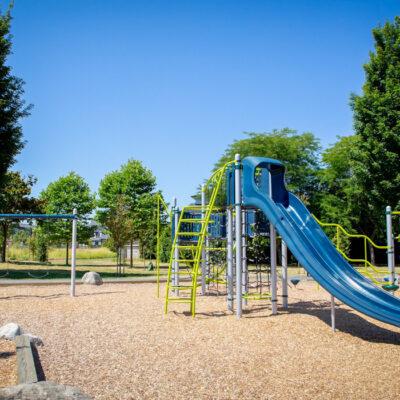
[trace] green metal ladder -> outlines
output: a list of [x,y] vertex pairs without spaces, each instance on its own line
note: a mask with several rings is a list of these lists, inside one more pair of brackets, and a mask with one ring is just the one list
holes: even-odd
[[[205,250],[205,241],[208,231],[208,225],[213,222],[211,219],[212,212],[216,210],[215,204],[218,193],[219,192],[226,168],[231,163],[228,163],[216,171],[207,182],[206,187],[212,186],[212,190],[209,202],[205,207],[195,205],[183,207],[175,231],[174,239],[172,245],[167,278],[165,305],[165,313],[168,313],[168,307],[170,303],[186,303],[190,305],[190,314],[195,317],[196,309],[196,304],[197,288],[202,284],[198,281],[201,276],[201,263],[206,260],[202,260],[203,249]],[[202,213],[201,218],[187,218],[186,216],[189,211]],[[198,229],[188,231],[184,230],[185,224],[190,224]],[[177,274],[179,278],[183,277],[183,280],[179,279],[179,283],[173,282],[174,274]],[[184,239],[185,238],[196,238],[194,242],[188,244]],[[178,271],[174,271],[175,262],[178,266]],[[180,292],[184,293],[183,297]]]

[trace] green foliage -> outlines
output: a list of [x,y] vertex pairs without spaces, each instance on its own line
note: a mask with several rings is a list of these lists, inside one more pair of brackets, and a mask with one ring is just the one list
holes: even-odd
[[351,136],[337,137],[338,141],[333,145],[326,149],[322,154],[323,169],[322,167],[319,174],[321,184],[321,188],[318,195],[320,212],[318,217],[326,222],[334,222],[340,224],[350,231],[353,227],[357,227],[359,222],[356,217],[358,213],[355,212],[357,205],[355,201],[356,183],[353,174],[352,161],[349,156],[357,145],[358,136]]
[[[40,196],[45,212],[49,214],[71,214],[75,207],[78,213],[79,218],[77,226],[77,238],[79,243],[85,243],[93,234],[95,228],[89,224],[89,217],[95,206],[95,198],[85,180],[74,172],[70,173],[49,184],[46,189],[41,192]],[[71,221],[56,220],[58,221],[47,221],[43,224],[43,228],[52,243],[68,245],[71,240]],[[68,257],[65,263],[68,264]]]
[[[38,211],[40,204],[37,200],[30,196],[32,187],[36,181],[35,177],[29,176],[26,178],[22,177],[19,172],[10,171],[12,172],[7,172],[3,179],[3,187],[0,193],[0,213],[29,213]],[[6,245],[9,229],[14,222],[7,220],[0,220],[1,242],[0,257],[0,261],[5,261],[6,257]]]
[[6,12],[0,15],[0,96],[1,100],[0,105],[0,119],[1,123],[0,142],[0,188],[4,185],[3,181],[10,166],[14,164],[16,155],[20,152],[24,144],[22,137],[22,127],[20,123],[21,119],[29,115],[31,106],[27,106],[22,97],[24,93],[23,87],[24,83],[22,79],[15,77],[12,73],[11,67],[7,65],[7,58],[11,55],[12,39],[10,32],[11,18],[11,6]]
[[127,243],[130,237],[132,227],[131,226],[129,203],[125,195],[118,195],[115,200],[114,204],[110,206],[109,211],[105,217],[104,222],[107,227],[110,237],[106,243],[107,247],[111,250],[117,252]]
[[[100,208],[97,213],[97,218],[102,225],[106,226],[111,236],[111,241],[115,240],[113,232],[117,232],[115,225],[111,230],[109,224],[109,217],[113,210],[123,198],[126,209],[126,217],[129,221],[130,232],[126,242],[130,240],[140,240],[142,248],[148,247],[147,252],[154,253],[156,227],[155,226],[155,213],[157,200],[153,193],[156,183],[156,179],[150,170],[142,165],[141,161],[135,160],[129,160],[126,164],[122,165],[120,169],[107,174],[100,183],[98,205]],[[121,229],[124,230],[124,222],[120,219]]]
[[35,248],[35,259],[40,262],[47,262],[48,260],[48,239],[46,235],[43,230],[39,227],[37,228],[36,228],[34,232]]
[[[93,233],[93,227],[89,227],[87,223],[90,214],[93,210],[95,206],[95,199],[93,194],[91,194],[89,187],[85,180],[74,172],[72,172],[47,185],[46,189],[41,192],[40,198],[43,202],[43,206],[46,213],[51,214],[71,214],[74,208],[76,208],[79,216],[78,227],[78,241],[82,243],[89,239]],[[65,243],[71,240],[71,221],[49,221],[44,224],[45,230],[49,235],[51,240],[55,243]]]
[[281,130],[273,130],[272,132],[260,133],[246,133],[247,138],[235,141],[229,145],[215,167],[215,169],[234,159],[235,154],[239,153],[242,158],[249,156],[259,156],[277,159],[283,162],[287,168],[286,181],[289,190],[293,192],[312,207],[316,205],[314,199],[318,186],[319,155],[320,149],[319,142],[312,133],[306,132],[298,135],[297,131],[286,128]]
[[383,229],[383,215],[386,205],[390,205],[395,208],[400,205],[400,61],[400,17],[395,17],[395,22],[386,24],[373,30],[373,35],[375,42],[375,51],[370,53],[370,60],[364,67],[366,79],[361,95],[352,95],[351,102],[354,113],[354,123],[356,134],[359,138],[357,146],[352,153],[354,173],[359,189],[357,195],[357,200],[363,207],[360,213],[360,219],[363,223],[363,230],[374,237],[379,237]]

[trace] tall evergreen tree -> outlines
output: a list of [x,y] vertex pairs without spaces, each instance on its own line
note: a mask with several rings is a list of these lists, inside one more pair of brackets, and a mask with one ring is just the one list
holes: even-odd
[[13,75],[11,67],[7,63],[7,57],[11,54],[12,42],[12,37],[10,33],[11,19],[11,5],[4,14],[0,14],[0,188],[4,181],[5,175],[10,166],[14,164],[16,155],[20,152],[24,144],[22,136],[22,128],[20,122],[21,118],[28,116],[31,106],[26,104],[23,98],[24,90],[23,88],[24,84],[23,80]]
[[352,95],[351,102],[354,113],[354,123],[356,134],[358,138],[357,145],[352,153],[354,172],[359,189],[356,197],[359,204],[363,204],[362,215],[360,219],[363,223],[366,233],[376,238],[382,235],[383,229],[385,206],[400,207],[400,57],[400,17],[395,17],[394,22],[372,30],[375,43],[375,51],[370,53],[370,60],[364,67],[366,78],[361,95]]

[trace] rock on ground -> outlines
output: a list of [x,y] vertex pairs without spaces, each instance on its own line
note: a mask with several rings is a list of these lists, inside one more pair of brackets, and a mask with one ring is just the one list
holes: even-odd
[[15,323],[8,323],[0,328],[0,338],[4,338],[10,340],[14,340],[16,336],[17,336],[21,334],[21,329],[19,325]]
[[101,276],[96,272],[92,272],[92,271],[84,274],[83,278],[82,276],[82,281],[84,284],[97,285],[102,285],[103,283]]
[[43,381],[41,382],[30,384],[24,384],[0,389],[0,400],[46,400],[50,399],[55,400],[91,400],[91,398],[86,395],[77,388],[69,386],[62,385],[52,382]]

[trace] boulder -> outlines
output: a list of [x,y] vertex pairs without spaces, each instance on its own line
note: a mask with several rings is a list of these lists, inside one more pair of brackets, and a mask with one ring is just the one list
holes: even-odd
[[10,340],[14,340],[16,336],[17,336],[21,334],[21,329],[19,325],[15,323],[8,323],[0,328],[0,338],[4,338]]
[[31,343],[37,346],[43,346],[44,344],[42,338],[41,338],[38,336],[33,335],[30,333],[24,333],[23,336],[25,336],[29,338],[30,343]]
[[103,283],[101,276],[96,272],[86,272],[82,278],[82,282],[85,284],[96,285],[102,285]]
[[86,395],[77,388],[63,385],[48,381],[44,381],[40,382],[27,384],[21,384],[16,386],[8,387],[0,389],[0,400],[46,400],[50,399],[59,400],[91,400],[91,398]]

